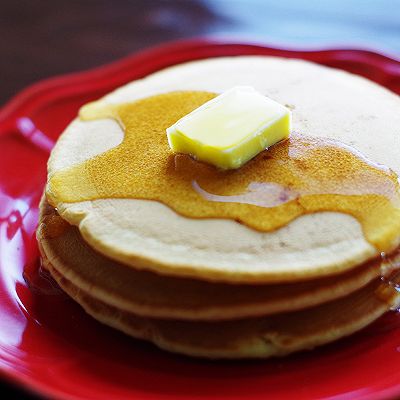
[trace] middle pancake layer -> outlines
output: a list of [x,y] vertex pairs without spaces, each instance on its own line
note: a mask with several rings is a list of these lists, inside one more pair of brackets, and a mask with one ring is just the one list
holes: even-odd
[[82,239],[78,229],[66,223],[51,206],[44,202],[42,206],[41,222],[38,235],[44,257],[56,270],[80,288],[99,300],[134,314],[155,318],[173,318],[187,320],[224,320],[258,316],[302,309],[330,301],[347,295],[359,289],[381,275],[381,260],[377,260],[358,266],[350,271],[339,275],[296,283],[274,284],[225,284],[192,279],[172,277],[132,268],[107,258],[94,250]]

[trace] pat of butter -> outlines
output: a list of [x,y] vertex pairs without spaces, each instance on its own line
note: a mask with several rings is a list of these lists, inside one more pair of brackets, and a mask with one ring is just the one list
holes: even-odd
[[224,169],[234,169],[240,167],[259,153],[276,143],[290,136],[291,115],[288,109],[275,101],[264,96],[251,87],[239,86],[229,90],[209,101],[182,118],[166,130],[170,148],[175,152],[189,154],[199,160],[204,161]]

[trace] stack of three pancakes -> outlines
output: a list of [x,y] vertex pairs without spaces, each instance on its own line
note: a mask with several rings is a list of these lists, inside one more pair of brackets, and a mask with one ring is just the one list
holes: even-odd
[[[175,204],[151,198],[126,198],[116,195],[105,198],[97,182],[86,181],[77,176],[67,182],[74,192],[82,192],[82,181],[100,195],[79,199],[63,198],[50,182],[54,176],[121,145],[128,125],[107,117],[88,121],[75,120],[61,137],[49,160],[49,181],[41,207],[41,217],[37,235],[44,265],[64,290],[98,320],[138,338],[149,340],[167,350],[195,356],[218,358],[264,357],[285,355],[295,351],[312,348],[350,334],[366,326],[398,303],[398,295],[395,289],[396,249],[400,241],[399,190],[397,178],[380,164],[399,170],[398,152],[400,145],[400,101],[397,96],[372,83],[349,74],[304,62],[266,57],[237,57],[205,60],[170,68],[117,90],[95,104],[95,109],[137,102],[165,93],[195,91],[219,93],[236,85],[248,85],[293,109],[293,131],[300,133],[286,149],[285,163],[293,159],[307,186],[294,197],[285,198],[282,202],[300,204],[302,212],[274,229],[257,229],[245,222],[262,215],[262,209],[269,208],[272,216],[283,212],[278,205],[254,203],[254,197],[245,197],[252,215],[241,219],[223,215],[205,219],[191,210],[181,214]],[[328,140],[331,159],[321,158],[319,168],[336,183],[333,189],[315,178],[300,161],[297,144],[303,138]],[[345,170],[342,161],[351,156],[358,159],[364,170]],[[304,198],[311,195],[319,196],[318,212],[307,210]],[[266,189],[261,178],[253,174],[253,183],[260,185],[263,196],[276,197],[276,192]],[[352,213],[344,212],[340,205],[350,197],[359,203]],[[157,125],[157,113],[168,113],[168,107],[160,107],[149,120],[150,125]],[[149,186],[164,178],[165,171],[156,172]],[[367,168],[375,168],[380,178],[369,179]],[[221,196],[214,193],[207,200],[225,204]],[[239,203],[243,198],[231,196],[227,203]],[[336,196],[337,205],[320,196]],[[250,174],[259,157],[246,167]],[[151,158],[145,157],[143,163],[152,163]]]

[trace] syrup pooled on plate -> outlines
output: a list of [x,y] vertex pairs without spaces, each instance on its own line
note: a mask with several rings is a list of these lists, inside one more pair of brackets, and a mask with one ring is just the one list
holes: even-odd
[[83,120],[114,118],[124,130],[125,135],[121,144],[82,163],[58,172],[51,177],[47,190],[47,198],[54,207],[59,202],[74,202],[110,198],[125,198],[155,200],[164,203],[182,215],[191,218],[222,218],[235,220],[257,230],[268,232],[282,227],[301,215],[325,211],[341,212],[352,215],[360,222],[367,240],[381,251],[391,251],[400,230],[400,189],[397,175],[388,169],[374,164],[350,147],[329,139],[306,137],[294,132],[288,140],[279,143],[259,155],[237,170],[220,170],[213,166],[199,162],[187,155],[172,154],[169,148],[165,130],[179,119],[214,97],[214,93],[189,91],[161,94],[131,103],[112,105],[92,103],[82,108],[80,115]]

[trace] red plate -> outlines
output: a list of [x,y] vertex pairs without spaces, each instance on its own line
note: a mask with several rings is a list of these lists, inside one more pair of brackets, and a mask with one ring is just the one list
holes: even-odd
[[99,324],[86,315],[80,307],[66,297],[40,268],[34,233],[37,222],[38,203],[46,177],[46,161],[53,143],[83,103],[94,99],[129,81],[177,63],[209,57],[235,55],[272,55],[300,58],[361,74],[399,93],[400,89],[400,62],[372,52],[353,50],[331,50],[306,52],[275,49],[257,45],[202,40],[171,44],[138,54],[105,67],[45,81],[30,87],[11,100],[0,112],[0,373],[7,379],[49,397],[67,399],[197,399],[205,397],[217,399],[345,399],[400,398],[400,314],[392,312],[358,334],[312,352],[306,352],[283,359],[254,362],[220,362],[200,361],[165,353],[148,344],[134,340]]

